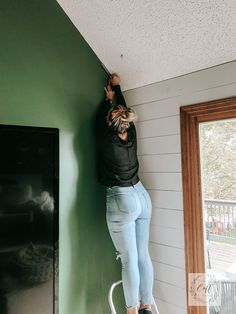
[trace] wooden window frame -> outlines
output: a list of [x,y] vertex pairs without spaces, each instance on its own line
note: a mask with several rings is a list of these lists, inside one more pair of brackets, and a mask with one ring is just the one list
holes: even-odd
[[203,221],[202,200],[200,155],[199,136],[199,124],[203,122],[208,122],[226,119],[236,118],[236,97],[229,98],[180,107],[181,137],[182,169],[183,194],[184,214],[185,246],[186,278],[187,304],[188,314],[206,314],[207,310],[205,306],[189,306],[188,293],[188,273],[205,273],[204,235],[203,231],[204,229]]

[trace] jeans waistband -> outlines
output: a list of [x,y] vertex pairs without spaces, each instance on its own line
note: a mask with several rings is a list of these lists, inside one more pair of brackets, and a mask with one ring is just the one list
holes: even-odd
[[133,191],[134,189],[138,189],[143,187],[142,183],[140,182],[142,181],[137,181],[139,182],[134,185],[126,187],[122,187],[118,186],[107,187],[107,192],[114,193],[119,193]]

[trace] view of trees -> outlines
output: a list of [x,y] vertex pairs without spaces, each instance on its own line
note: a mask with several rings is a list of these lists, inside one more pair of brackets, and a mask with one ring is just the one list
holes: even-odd
[[200,127],[202,174],[204,185],[203,187],[204,199],[217,199],[232,200],[236,201],[236,118],[231,120],[225,120],[214,122],[201,124]]

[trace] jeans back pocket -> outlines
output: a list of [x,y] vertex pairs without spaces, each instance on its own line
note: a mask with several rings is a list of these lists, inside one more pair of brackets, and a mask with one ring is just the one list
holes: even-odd
[[132,193],[118,193],[114,195],[116,202],[118,207],[121,212],[126,213],[128,214],[133,213],[137,211],[137,201],[134,194]]

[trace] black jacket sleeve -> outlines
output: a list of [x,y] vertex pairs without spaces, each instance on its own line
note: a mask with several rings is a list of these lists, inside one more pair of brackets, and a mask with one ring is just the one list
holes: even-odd
[[[112,101],[108,100],[106,100],[100,105],[97,116],[96,121],[96,131],[97,135],[101,135],[102,134],[104,135],[108,133],[110,131],[109,130],[106,119],[109,111],[111,108],[115,106],[115,105]],[[126,102],[123,95],[121,90],[120,85],[115,85],[117,86],[113,86],[112,88],[115,93],[116,101],[116,105],[121,105],[125,107],[127,107]]]
[[109,111],[114,105],[111,101],[107,100],[100,105],[97,116],[96,121],[96,129],[97,135],[101,135],[102,134],[107,133],[108,129],[108,127],[106,119]]
[[127,107],[127,105],[124,97],[121,90],[120,85],[116,85],[112,87],[112,88],[115,93],[116,99],[116,103],[117,105],[121,105],[125,107]]

